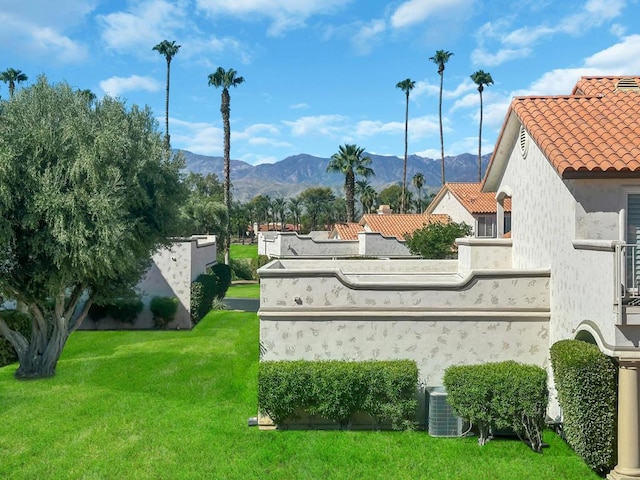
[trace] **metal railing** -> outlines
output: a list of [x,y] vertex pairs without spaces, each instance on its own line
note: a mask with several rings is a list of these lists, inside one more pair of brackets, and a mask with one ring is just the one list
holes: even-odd
[[620,286],[617,290],[617,296],[618,304],[623,304],[640,305],[640,246],[636,244],[618,244],[615,248],[615,285]]

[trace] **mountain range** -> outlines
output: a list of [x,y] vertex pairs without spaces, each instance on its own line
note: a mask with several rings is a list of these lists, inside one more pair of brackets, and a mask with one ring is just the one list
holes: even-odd
[[[245,202],[260,194],[276,197],[292,198],[310,187],[327,186],[341,194],[344,182],[344,176],[338,173],[328,173],[326,169],[330,159],[304,154],[298,154],[271,164],[252,165],[238,160],[231,160],[231,173],[232,195],[235,200]],[[372,159],[371,168],[376,172],[374,176],[368,178],[369,183],[378,191],[396,183],[402,184],[403,159],[399,157],[367,154]],[[425,177],[424,193],[436,193],[441,185],[441,160],[411,155],[407,158],[407,184],[412,189],[411,179],[418,171]],[[445,174],[447,182],[477,182],[477,155],[467,153],[456,156],[445,156]],[[182,149],[186,162],[185,171],[204,174],[215,173],[222,182],[224,163],[223,158],[196,154]],[[484,173],[491,154],[487,154],[482,157],[482,169]]]

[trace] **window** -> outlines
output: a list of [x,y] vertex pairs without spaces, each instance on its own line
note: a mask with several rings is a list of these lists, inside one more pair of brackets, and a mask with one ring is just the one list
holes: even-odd
[[509,233],[511,230],[511,216],[508,212],[507,214],[504,214],[504,229],[503,234]]
[[496,238],[496,216],[492,215],[486,215],[477,217],[477,221],[476,238]]

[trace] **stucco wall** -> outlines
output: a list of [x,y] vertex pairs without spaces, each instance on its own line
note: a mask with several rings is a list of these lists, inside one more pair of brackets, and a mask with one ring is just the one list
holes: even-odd
[[512,259],[514,268],[551,268],[551,308],[550,345],[559,339],[573,338],[576,330],[581,323],[588,322],[597,326],[606,342],[613,345],[616,341],[613,276],[614,255],[612,250],[585,247],[575,248],[574,240],[619,239],[618,213],[622,205],[621,184],[640,184],[640,180],[625,181],[615,180],[562,180],[532,141],[527,156],[523,159],[517,144],[513,151],[499,188],[512,191]]
[[153,328],[153,320],[149,305],[153,297],[158,296],[178,298],[179,302],[176,318],[167,327],[174,328],[188,329],[192,327],[190,315],[190,294],[191,282],[200,274],[206,272],[207,268],[215,263],[216,257],[216,245],[215,236],[195,236],[190,239],[181,239],[173,241],[170,248],[162,248],[153,255],[151,266],[137,286],[145,307],[133,326],[124,324],[109,318],[100,319],[97,323],[88,320],[83,323],[83,327],[94,329]]
[[360,256],[379,257],[393,257],[412,256],[404,241],[400,241],[395,237],[388,237],[384,236],[378,232],[360,232],[358,235],[359,248],[358,252]]
[[476,221],[472,214],[468,212],[451,192],[447,191],[440,202],[434,207],[431,213],[436,214],[448,214],[452,221],[457,223],[464,222],[469,225],[474,229],[474,235],[476,228]]
[[499,270],[481,275],[465,277],[456,272],[456,261],[365,260],[345,262],[321,260],[313,262],[301,260],[279,260],[261,268],[260,339],[265,351],[263,359],[350,359],[354,360],[406,358],[415,360],[419,364],[421,378],[428,385],[440,385],[444,367],[455,364],[512,359],[544,366],[548,344],[548,273],[543,271],[511,272]]

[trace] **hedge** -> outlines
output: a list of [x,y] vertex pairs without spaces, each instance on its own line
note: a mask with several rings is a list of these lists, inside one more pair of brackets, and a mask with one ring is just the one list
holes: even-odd
[[178,298],[172,297],[152,297],[150,304],[150,309],[153,314],[153,320],[155,328],[160,329],[165,328],[169,323],[175,319],[179,302]]
[[312,415],[317,415],[340,424],[342,429],[347,428],[356,412],[368,414],[380,424],[388,420],[394,429],[413,428],[417,405],[416,394],[418,371],[416,363],[408,360],[351,362],[347,361],[299,361],[264,361],[259,364],[258,383],[258,397],[259,411],[269,416],[277,425],[281,425],[288,419],[296,419],[296,411],[301,409]]
[[448,395],[447,399],[454,412],[459,416],[477,425],[480,433],[479,442],[482,446],[489,439],[489,428],[511,429],[536,452],[540,452],[542,447],[542,433],[548,401],[547,378],[546,371],[538,366],[522,364],[512,361],[485,364],[452,366],[445,370],[443,383]]
[[[28,339],[30,338],[32,327],[32,322],[29,314],[15,310],[0,310],[0,317],[6,322],[8,327],[20,333]],[[0,334],[0,367],[13,363],[17,360],[17,355],[12,345]]]
[[601,352],[596,345],[577,340],[562,340],[551,346],[550,355],[555,384],[558,394],[558,400],[563,412],[563,433],[567,442],[580,457],[593,469],[602,472],[611,469],[616,463],[616,436],[617,370],[614,360]]
[[214,301],[223,299],[227,291],[231,284],[232,274],[231,267],[222,263],[218,263],[213,266],[210,273],[201,274],[191,283],[191,298],[190,311],[191,319],[194,325],[198,323],[213,307]]
[[138,298],[132,299],[119,299],[115,300],[111,303],[99,304],[92,304],[87,315],[94,321],[98,321],[103,318],[110,317],[121,322],[131,324],[135,323],[138,316],[142,311],[144,307],[143,302]]

